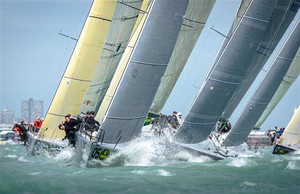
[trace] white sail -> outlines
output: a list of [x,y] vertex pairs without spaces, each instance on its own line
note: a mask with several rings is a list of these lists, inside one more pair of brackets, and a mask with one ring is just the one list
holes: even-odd
[[225,48],[207,79],[203,85],[197,98],[176,135],[177,141],[185,143],[197,143],[206,140],[208,136],[214,127],[216,122],[222,114],[231,97],[232,97],[242,80],[246,78],[247,71],[253,68],[252,60],[267,28],[276,3],[272,0],[268,1],[258,1],[254,0],[250,4],[248,8]]
[[255,92],[249,102],[244,109],[238,119],[225,139],[222,145],[229,146],[236,146],[242,144],[246,139],[255,125],[255,124],[269,103],[274,94],[278,88],[290,66],[299,48],[300,44],[300,28],[299,19],[300,13],[298,13],[288,29],[279,43],[280,47],[274,51],[270,58],[273,60],[272,65],[268,71],[264,78]]
[[184,15],[188,4],[188,0],[154,0],[147,20],[132,54],[129,62],[106,115],[102,126],[101,127],[105,132],[103,143],[107,143],[126,142],[139,135],[145,119],[148,114],[152,101],[160,83],[160,80],[164,73],[174,48],[183,20]]
[[116,4],[116,0],[95,0],[93,3],[79,38],[59,86],[53,99],[42,126],[40,133],[41,138],[48,139],[62,139],[65,135],[64,131],[58,129],[58,125],[64,120],[64,116],[67,114],[77,115],[79,111],[87,89],[94,74],[95,68],[99,61],[105,41],[108,35]]
[[297,12],[295,8],[300,6],[299,1],[297,0],[277,0],[276,3],[275,9],[269,22],[269,24],[263,38],[260,43],[259,47],[257,48],[255,57],[252,60],[253,68],[249,69],[246,77],[241,83],[233,96],[226,107],[223,115],[225,118],[229,118],[242,99],[245,94],[268,59],[274,50],[282,36],[295,16]]
[[294,112],[294,114],[287,126],[282,135],[280,141],[282,145],[286,145],[290,146],[299,145],[300,143],[300,106],[298,106],[298,107]]
[[[97,66],[92,80],[87,91],[84,99],[81,106],[80,111],[84,113],[87,111],[95,111],[97,114],[98,109],[109,86],[116,69],[123,54],[126,48],[133,30],[133,28],[137,20],[137,18],[143,14],[140,10],[143,0],[128,0],[126,1],[118,1],[110,30],[107,38],[105,44],[100,60]],[[148,1],[143,2],[144,7]]]
[[300,49],[298,49],[297,53],[288,71],[284,77],[283,80],[280,85],[276,92],[272,98],[270,102],[257,122],[255,126],[255,128],[260,128],[261,126],[268,117],[279,102],[297,78],[299,76],[300,70]]
[[189,0],[188,7],[184,18],[185,18],[182,26],[173,52],[171,58],[164,75],[162,78],[161,83],[156,94],[151,107],[150,112],[154,113],[159,114],[166,101],[170,94],[175,84],[191,53],[193,48],[196,43],[198,38],[202,31],[209,15],[216,0],[206,1],[208,0]]

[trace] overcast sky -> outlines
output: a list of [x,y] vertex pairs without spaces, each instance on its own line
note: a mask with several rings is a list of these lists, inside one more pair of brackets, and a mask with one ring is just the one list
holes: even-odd
[[[45,115],[73,50],[76,42],[58,34],[59,32],[78,39],[81,29],[92,3],[92,0],[1,0],[0,8],[1,20],[0,42],[1,46],[0,51],[1,55],[0,84],[1,88],[0,101],[0,109],[6,109],[14,111],[16,117],[20,117],[21,113],[21,101],[31,98],[44,101],[44,115]],[[218,45],[222,42],[222,38],[218,35],[210,33],[208,29],[212,27],[226,34],[228,23],[234,16],[232,10],[236,9],[238,5],[234,0],[224,0],[217,3],[212,15],[207,23],[207,29],[203,31],[202,35],[198,42],[185,70],[185,75],[180,77],[181,81],[176,87],[164,109],[164,114],[170,114],[174,110],[181,111],[185,113],[194,99],[202,80],[206,75],[201,75],[195,82],[195,77],[191,78],[195,70],[192,64],[196,60],[200,60],[207,65],[199,67],[196,71],[201,72],[205,72],[217,51]],[[266,123],[267,127],[281,126],[285,126],[291,117],[294,108],[300,104],[300,79],[298,78],[296,83],[292,86],[286,95],[271,115]],[[192,88],[189,90],[181,90],[188,87]]]

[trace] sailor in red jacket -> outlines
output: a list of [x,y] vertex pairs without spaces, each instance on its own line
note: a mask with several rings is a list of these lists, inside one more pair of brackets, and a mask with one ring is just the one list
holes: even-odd
[[42,125],[42,120],[38,117],[36,117],[36,120],[34,122],[34,126],[36,130],[34,131],[37,132],[38,132]]

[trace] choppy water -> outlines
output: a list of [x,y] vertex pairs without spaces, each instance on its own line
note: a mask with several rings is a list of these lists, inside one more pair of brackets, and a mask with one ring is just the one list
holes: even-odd
[[77,160],[76,151],[72,148],[65,150],[55,157],[46,155],[40,156],[33,156],[27,157],[25,148],[20,145],[4,145],[0,146],[0,193],[68,193],[72,194],[81,193],[170,193],[226,193],[300,193],[300,152],[292,155],[280,156],[271,154],[271,147],[261,149],[261,153],[256,155],[243,154],[236,158],[230,158],[220,161],[214,161],[206,157],[193,156],[185,151],[177,151],[168,156],[166,150],[158,140],[148,140],[142,139],[137,141],[125,151],[112,156],[108,160],[99,162],[95,168],[88,168]]

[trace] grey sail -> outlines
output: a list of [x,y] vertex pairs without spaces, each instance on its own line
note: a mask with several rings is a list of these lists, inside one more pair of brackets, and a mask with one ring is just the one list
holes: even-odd
[[295,16],[300,5],[300,2],[297,0],[278,0],[274,11],[271,18],[270,22],[263,38],[256,52],[255,56],[252,60],[254,67],[250,69],[247,73],[247,78],[242,81],[237,90],[226,107],[224,111],[224,118],[229,118],[253,82],[267,60],[274,50],[280,39],[284,33]]
[[[282,39],[285,41],[282,46],[280,50],[276,54],[275,59],[267,73],[247,105],[239,117],[236,123],[231,130],[223,142],[223,145],[228,146],[236,146],[242,144],[246,139],[255,125],[257,121],[271,100],[276,91],[280,85],[294,58],[300,45],[300,30],[299,17],[300,13],[295,17],[297,17],[291,24],[291,25]],[[275,49],[274,55],[276,51]]]
[[270,102],[257,122],[254,128],[260,128],[261,126],[268,117],[279,102],[288,90],[290,87],[295,81],[299,75],[300,73],[300,48],[299,48],[295,57],[289,69],[276,92],[272,98]]
[[185,16],[185,18],[182,26],[173,52],[166,70],[164,75],[162,78],[161,83],[156,94],[149,112],[159,114],[161,110],[168,98],[176,82],[188,59],[196,43],[198,38],[202,31],[209,15],[216,0],[209,0],[211,1],[203,0],[189,0],[189,2]]
[[128,0],[126,1],[118,1],[116,7],[112,20],[111,27],[106,41],[103,50],[100,60],[97,66],[92,80],[86,93],[85,97],[81,106],[80,111],[84,113],[92,110],[97,112],[109,85],[111,81],[113,75],[128,43],[131,34],[139,14],[143,0]]
[[233,95],[239,85],[246,76],[247,71],[252,68],[251,62],[267,27],[276,3],[271,0],[265,1],[254,0],[251,3],[237,28],[235,30],[232,36],[207,79],[205,81],[200,90],[200,92],[192,107],[187,115],[176,136],[177,141],[185,143],[197,143],[207,139],[215,124],[223,112],[230,99]]
[[127,67],[120,82],[116,92],[101,127],[105,132],[103,143],[115,143],[119,140],[119,143],[127,142],[139,134],[144,123],[145,118],[148,114],[152,101],[160,83],[160,80],[163,75],[168,64],[180,30],[182,25],[184,15],[188,4],[188,0],[155,0],[150,11],[148,18],[140,35],[139,39],[130,59]]

